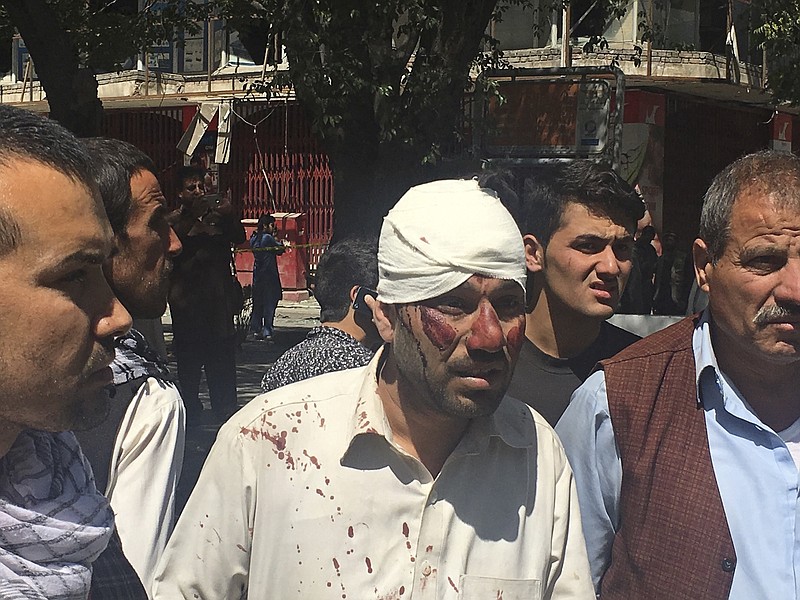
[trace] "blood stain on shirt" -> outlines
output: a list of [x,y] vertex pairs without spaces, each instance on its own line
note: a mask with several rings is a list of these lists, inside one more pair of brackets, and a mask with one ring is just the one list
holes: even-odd
[[[408,539],[409,537],[410,532],[408,524],[405,521],[402,526],[402,532],[406,539],[406,546],[408,550],[411,550],[412,546],[410,540]],[[410,561],[414,562],[414,557],[412,556]]]
[[308,458],[312,465],[313,465],[318,469],[322,468],[316,456],[310,455],[309,454],[307,450],[303,450],[303,454]]

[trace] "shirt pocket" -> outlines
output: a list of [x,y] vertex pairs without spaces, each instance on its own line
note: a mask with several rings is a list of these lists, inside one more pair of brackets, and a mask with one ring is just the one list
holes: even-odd
[[459,600],[541,600],[541,581],[534,579],[502,579],[470,575],[461,575],[459,583]]

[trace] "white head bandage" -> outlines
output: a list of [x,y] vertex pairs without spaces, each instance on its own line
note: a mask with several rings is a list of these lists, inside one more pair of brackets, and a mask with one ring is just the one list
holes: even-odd
[[384,219],[380,236],[378,256],[379,272],[378,295],[380,301],[389,304],[412,303],[432,298],[455,289],[474,274],[516,281],[525,289],[526,271],[522,238],[514,221],[492,190],[480,188],[475,180],[442,180],[413,187],[401,198]]

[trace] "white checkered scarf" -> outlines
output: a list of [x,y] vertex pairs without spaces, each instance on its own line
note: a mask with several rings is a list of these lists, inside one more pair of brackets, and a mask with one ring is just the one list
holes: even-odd
[[86,599],[89,593],[91,580],[91,564],[106,547],[114,526],[113,513],[105,497],[97,492],[91,470],[72,432],[53,433],[29,430],[21,433],[9,451],[0,461],[0,598],[15,598],[61,600]]

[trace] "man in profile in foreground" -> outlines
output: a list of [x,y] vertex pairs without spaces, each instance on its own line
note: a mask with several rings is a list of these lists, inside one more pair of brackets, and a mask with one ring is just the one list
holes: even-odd
[[[0,108],[0,282],[0,466],[0,597],[18,599],[86,598],[91,590],[93,561],[108,547],[115,552],[117,575],[129,593],[120,593],[116,598],[144,598],[143,588],[113,539],[115,518],[107,500],[96,488],[90,468],[71,430],[93,427],[106,418],[115,338],[127,332],[132,319],[109,288],[101,267],[114,251],[113,234],[94,185],[90,160],[81,144],[56,122],[3,104]],[[92,588],[93,598],[106,597]]]

